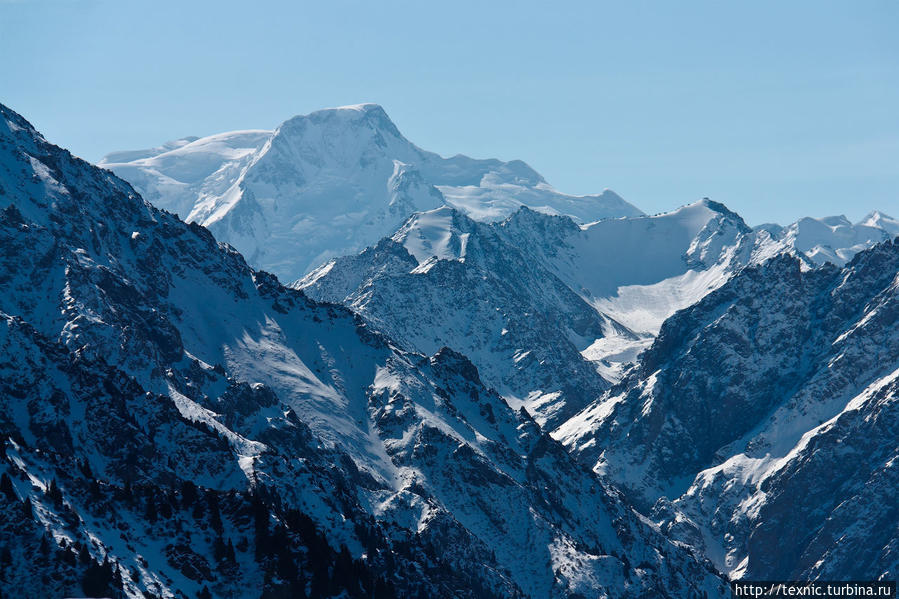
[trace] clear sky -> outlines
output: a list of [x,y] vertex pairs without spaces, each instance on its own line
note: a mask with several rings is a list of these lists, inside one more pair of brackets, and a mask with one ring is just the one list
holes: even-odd
[[585,194],[611,188],[648,213],[664,211],[705,196],[725,203],[752,224],[842,213],[854,220],[876,208],[899,217],[899,0],[780,1],[534,2],[461,1],[277,2],[270,1],[0,0],[0,100],[28,118],[51,140],[94,162],[108,151],[154,146],[173,138],[247,128],[273,128],[288,117],[325,107],[366,102],[382,104],[403,133],[421,147],[441,153],[525,160],[563,192]]

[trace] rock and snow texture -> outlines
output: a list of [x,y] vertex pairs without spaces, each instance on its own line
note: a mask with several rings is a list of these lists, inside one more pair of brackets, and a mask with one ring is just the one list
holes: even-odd
[[[86,568],[131,596],[162,595],[293,593],[298,585],[369,596],[388,581],[400,595],[477,597],[666,596],[722,595],[721,580],[699,554],[730,575],[758,578],[894,578],[897,572],[896,441],[898,247],[889,242],[899,223],[877,212],[855,225],[835,217],[750,229],[724,206],[706,200],[664,215],[601,219],[628,211],[609,193],[594,199],[558,195],[523,163],[437,157],[407,143],[379,108],[365,104],[291,119],[275,132],[249,131],[174,142],[160,149],[112,155],[107,163],[168,209],[209,225],[217,236],[283,276],[313,268],[327,257],[371,246],[357,255],[330,261],[288,289],[208,233],[144,202],[131,186],[49,144],[18,115],[0,106],[0,407],[0,534],[13,553],[0,552],[2,590],[75,596]],[[328,586],[349,568],[364,572],[373,588]],[[655,526],[627,506],[631,500],[653,514]]]
[[894,578],[899,566],[899,529],[896,516],[897,454],[899,338],[896,334],[899,279],[899,245],[887,242],[857,254],[844,268],[829,265],[808,271],[798,258],[784,254],[761,265],[746,268],[719,289],[666,321],[652,346],[622,383],[555,432],[554,436],[647,509],[654,505],[654,515],[669,534],[706,555],[731,576],[758,579],[853,579]]
[[560,219],[549,219],[522,211],[500,225],[508,242],[544,265],[597,310],[639,334],[656,335],[663,321],[679,310],[695,304],[709,292],[719,287],[744,266],[761,263],[781,253],[798,254],[809,268],[825,262],[822,247],[831,248],[834,264],[842,265],[858,252],[895,236],[897,228],[890,217],[875,212],[857,225],[850,225],[843,216],[815,220],[807,218],[781,230],[773,227],[750,229],[739,216],[720,203],[704,199],[673,211],[657,215],[603,220],[574,227]]
[[[591,401],[605,382],[616,383],[653,339],[663,322],[678,310],[694,305],[741,269],[785,253],[800,256],[804,269],[814,268],[821,252],[808,254],[810,218],[786,229],[750,229],[739,216],[719,203],[705,199],[668,213],[579,224],[569,217],[547,215],[523,207],[501,222],[480,223],[447,206],[411,216],[394,234],[357,255],[331,260],[294,284],[317,299],[348,305],[410,348],[428,353],[443,345],[459,349],[475,362],[485,379],[515,405],[524,405],[541,424],[551,429]],[[839,247],[840,241],[856,245],[839,250],[844,257],[889,237],[890,218],[876,213],[854,228],[854,238],[842,226],[825,227],[816,239]],[[592,362],[595,372],[585,375],[583,361]]]
[[[581,460],[621,487],[673,537],[709,557],[730,576],[760,579],[871,578],[895,576],[899,542],[895,502],[888,491],[896,485],[897,448],[895,402],[899,349],[894,336],[899,248],[891,242],[893,219],[876,213],[854,226],[843,218],[805,219],[785,229],[751,228],[722,205],[705,200],[667,214],[584,224],[523,209],[499,223],[477,223],[446,207],[411,217],[394,235],[358,255],[329,262],[295,284],[314,297],[347,304],[409,346],[423,348],[442,343],[463,349],[492,384],[511,397],[539,399],[522,404]],[[577,396],[561,390],[548,405],[538,400],[558,388],[556,355],[568,366],[577,363],[571,347],[597,363],[599,373],[617,384],[561,425],[554,417],[576,407]],[[545,329],[547,316],[557,332]],[[529,338],[521,330],[540,332]]]
[[879,212],[874,211],[854,225],[843,215],[820,218],[804,218],[786,227],[775,225],[762,225],[755,228],[761,235],[768,234],[772,245],[781,247],[794,251],[812,265],[822,265],[828,262],[842,267],[857,253],[875,244],[895,238],[899,233],[899,221]]
[[718,203],[703,200],[662,215],[606,220],[578,227],[560,220],[551,221],[523,211],[503,224],[504,233],[511,244],[524,248],[597,310],[640,334],[655,334],[663,321],[677,310],[691,305],[722,283],[738,268],[752,259],[755,246],[751,232],[739,216]]
[[332,257],[352,254],[392,233],[410,214],[450,204],[477,220],[490,221],[503,219],[523,204],[546,213],[571,215],[580,222],[642,214],[610,190],[595,196],[569,196],[556,191],[537,173],[522,161],[479,160],[459,155],[447,159],[421,149],[405,139],[380,106],[367,104],[320,111],[290,119],[273,131],[238,131],[198,139],[188,138],[155,149],[110,154],[99,163],[129,181],[149,202],[209,228],[218,240],[236,247],[254,267],[269,271],[286,281],[298,278]]
[[[599,338],[615,334],[634,341],[638,337],[592,308],[541,263],[508,242],[500,226],[475,221],[447,206],[411,217],[395,235],[355,256],[335,259],[295,284],[315,299],[346,304],[409,349],[431,354],[444,345],[458,350],[474,361],[483,379],[516,406],[524,405],[543,427],[554,428],[598,396],[609,384],[581,353]],[[553,221],[559,217],[533,214],[538,219]],[[559,224],[578,228],[569,218]]]
[[352,596],[442,596],[465,597],[619,597],[720,595],[725,587],[713,568],[669,540],[545,433],[526,412],[514,409],[485,383],[467,357],[444,347],[428,355],[407,351],[345,308],[316,302],[247,265],[241,256],[197,224],[189,225],[143,201],[128,184],[48,143],[14,112],[0,106],[0,362],[0,507],[5,515],[0,531],[16,576],[0,576],[4,593],[81,595],[81,575],[89,568],[92,583],[122,588],[126,596],[199,596],[205,586],[215,596],[308,592]]
[[332,260],[294,284],[316,299],[346,304],[410,349],[430,354],[443,345],[457,349],[472,359],[486,381],[515,405],[522,405],[550,431],[593,401],[611,383],[616,383],[650,341],[663,320],[676,310],[693,304],[759,254],[753,234],[740,218],[719,204],[703,201],[664,215],[606,220],[580,225],[569,217],[549,215],[522,208],[500,223],[480,223],[447,206],[410,217],[395,234],[358,255]]

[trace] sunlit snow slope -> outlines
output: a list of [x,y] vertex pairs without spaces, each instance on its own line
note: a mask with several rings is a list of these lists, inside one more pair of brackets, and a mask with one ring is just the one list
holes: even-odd
[[273,132],[249,131],[226,133],[199,139],[189,138],[154,149],[110,154],[99,163],[132,183],[152,203],[210,228],[217,238],[239,249],[253,266],[269,271],[288,281],[297,278],[332,257],[353,253],[393,232],[410,214],[449,203],[476,220],[501,220],[523,204],[546,213],[571,215],[580,222],[642,214],[610,190],[596,196],[569,196],[556,191],[537,173],[522,161],[479,160],[459,155],[447,159],[421,149],[405,139],[380,106],[366,104],[319,111],[287,120]]

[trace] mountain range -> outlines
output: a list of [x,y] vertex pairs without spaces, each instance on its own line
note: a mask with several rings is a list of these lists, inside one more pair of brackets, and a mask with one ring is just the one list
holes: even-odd
[[612,192],[580,197],[560,194],[523,162],[440,157],[413,146],[377,105],[365,104],[294,117],[273,131],[245,131],[178,140],[153,149],[111,153],[96,168],[48,142],[16,112],[0,106],[0,317],[0,511],[0,595],[171,597],[725,597],[727,579],[894,579],[899,568],[895,398],[899,348],[894,338],[899,222],[876,212],[854,225],[842,216],[751,228],[725,205],[706,199],[664,214],[647,216]]
[[486,221],[502,219],[523,204],[550,213],[568,213],[583,223],[608,217],[637,215],[641,212],[609,190],[598,196],[575,197],[559,193],[522,161],[476,160],[460,154],[449,159],[420,149],[405,138],[380,106],[371,103],[315,112],[287,120],[274,131],[240,131],[200,138],[188,137],[153,149],[109,154],[99,164],[133,183],[150,202],[210,229],[218,239],[234,246],[254,265],[289,281],[298,278],[331,257],[353,253],[393,232],[410,214],[449,203],[473,218]]
[[514,409],[482,381],[468,358],[446,347],[430,355],[405,351],[348,309],[318,302],[247,266],[241,256],[206,230],[148,205],[128,184],[48,143],[20,116],[4,107],[0,124],[3,331],[2,400],[4,524],[3,592],[40,596],[119,590],[129,596],[336,596],[560,596],[715,595],[724,583],[711,565],[671,541],[545,433],[526,412]]
[[894,491],[897,484],[897,346],[896,339],[899,244],[886,242],[857,254],[843,269],[830,264],[807,272],[798,258],[786,254],[744,270],[695,305],[672,316],[663,326],[656,340],[625,379],[553,434],[585,462],[625,491],[634,503],[650,513],[669,535],[709,557],[727,576],[775,580],[894,579],[899,565],[899,529]]

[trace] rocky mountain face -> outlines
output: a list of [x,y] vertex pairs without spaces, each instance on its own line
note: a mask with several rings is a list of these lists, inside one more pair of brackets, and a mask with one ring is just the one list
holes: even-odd
[[0,316],[0,510],[0,589],[8,595],[236,596],[666,597],[718,596],[724,584],[711,565],[668,539],[556,442],[524,410],[516,410],[483,381],[470,359],[445,347],[426,354],[407,350],[346,308],[320,303],[247,266],[241,256],[201,227],[149,206],[128,184],[50,144],[17,114],[2,106],[0,116]]
[[763,259],[767,246],[758,239],[738,215],[719,203],[705,199],[671,212],[658,215],[605,220],[585,225],[575,226],[563,218],[549,219],[523,211],[508,220],[500,226],[509,245],[525,249],[530,259],[543,264],[597,311],[608,315],[642,336],[654,335],[663,321],[678,309],[692,305],[711,290],[721,285],[734,272],[747,263]]
[[318,300],[345,304],[410,349],[429,354],[444,345],[458,349],[471,358],[487,382],[512,402],[524,406],[544,427],[553,430],[597,398],[612,383],[617,382],[642,349],[648,346],[658,324],[678,308],[688,306],[725,281],[731,274],[763,253],[751,231],[739,217],[717,203],[704,201],[665,215],[601,221],[580,226],[570,218],[543,214],[524,208],[499,223],[478,223],[448,206],[412,216],[393,236],[355,256],[331,260],[293,285]]
[[893,579],[899,566],[897,508],[893,492],[897,484],[896,383],[899,346],[896,339],[899,244],[886,242],[857,254],[844,268],[830,265],[807,271],[797,257],[784,255],[744,270],[695,305],[670,317],[635,369],[603,397],[560,428],[554,435],[653,515],[668,534],[706,555],[731,576],[758,579]]
[[[590,197],[563,196],[524,163],[438,157],[407,142],[379,106],[361,105],[295,117],[274,131],[240,131],[109,156],[103,162],[135,187],[52,146],[11,109],[0,111],[0,595],[171,597],[715,597],[724,594],[721,575],[759,579],[895,579],[898,565],[896,402],[899,349],[895,336],[899,222],[877,212],[854,224],[840,216],[750,228],[727,207],[707,199],[666,214],[646,216],[610,192]],[[155,203],[186,216],[192,225],[144,201],[134,187]],[[261,265],[287,280],[303,276],[287,289]]]
[[[580,226],[569,217],[546,215],[523,207],[502,222],[479,223],[447,206],[410,217],[396,233],[357,255],[331,260],[293,285],[319,300],[346,304],[411,349],[428,353],[443,345],[460,349],[473,360],[487,381],[512,402],[523,404],[540,423],[552,430],[594,399],[609,383],[616,383],[649,345],[664,321],[678,310],[692,306],[747,265],[759,264],[779,254],[797,255],[804,270],[814,269],[821,253],[806,254],[798,248],[808,248],[812,218],[784,230],[750,229],[739,216],[719,203],[703,200],[672,212],[650,217],[609,219]],[[846,256],[885,238],[887,229],[861,224],[856,229],[858,245],[840,250]],[[840,224],[834,240],[849,235]]]
[[[593,341],[608,334],[637,339],[629,330],[592,308],[542,264],[509,242],[500,226],[477,222],[447,206],[411,217],[395,235],[355,256],[336,259],[294,285],[318,300],[345,304],[407,347],[428,354],[448,345],[472,359],[484,380],[516,405],[524,405],[543,427],[554,428],[573,415],[610,385],[581,353]],[[570,218],[560,222],[576,228]]]
[[287,120],[274,131],[238,131],[202,138],[186,138],[154,149],[110,154],[99,163],[132,183],[148,201],[209,228],[218,239],[238,249],[254,267],[270,271],[286,282],[300,277],[332,257],[352,254],[392,233],[410,214],[448,204],[482,222],[501,219],[523,205],[552,214],[568,214],[582,222],[642,213],[609,190],[598,196],[568,196],[555,190],[537,173],[522,161],[479,160],[460,155],[448,158],[420,149],[405,138],[379,105],[364,104],[320,111]]
[[[346,304],[408,347],[423,351],[441,344],[464,349],[488,381],[512,401],[517,400],[582,462],[621,489],[671,537],[707,557],[730,576],[757,579],[865,579],[894,576],[897,569],[896,507],[887,490],[895,485],[896,436],[893,408],[898,348],[893,335],[899,247],[889,240],[893,220],[876,212],[855,226],[844,218],[804,219],[786,228],[751,228],[721,204],[703,201],[668,214],[577,224],[570,218],[540,214],[524,208],[499,223],[477,223],[446,207],[411,217],[393,236],[355,256],[332,260],[294,284],[316,298]],[[612,386],[591,402],[598,385],[586,384],[581,396],[564,388],[564,381],[586,380],[570,366],[582,364],[577,352]],[[584,400],[590,403],[574,416],[569,415]]]

